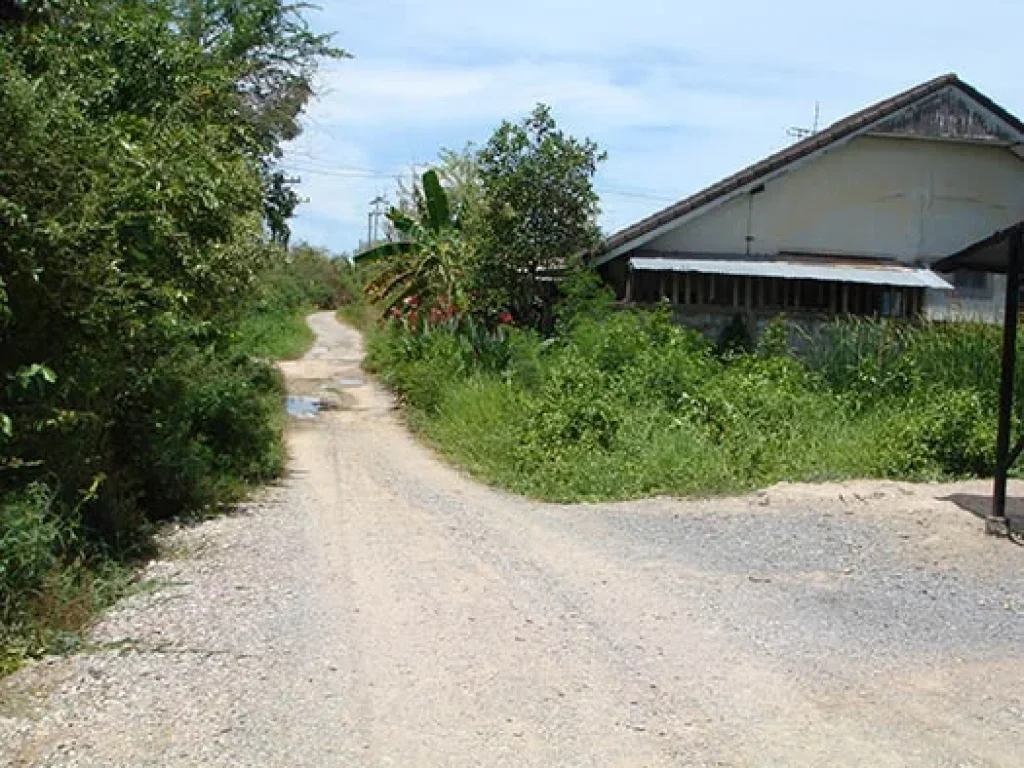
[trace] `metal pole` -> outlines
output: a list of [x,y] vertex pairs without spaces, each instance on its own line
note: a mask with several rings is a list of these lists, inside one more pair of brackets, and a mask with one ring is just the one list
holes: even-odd
[[1009,463],[1010,436],[1013,401],[1017,327],[1019,308],[1019,291],[1021,266],[1022,230],[1018,227],[1010,235],[1004,310],[1004,325],[996,455],[996,473],[994,483],[992,512],[986,523],[986,532],[992,535],[1006,536],[1009,532],[1006,516],[1006,494]]

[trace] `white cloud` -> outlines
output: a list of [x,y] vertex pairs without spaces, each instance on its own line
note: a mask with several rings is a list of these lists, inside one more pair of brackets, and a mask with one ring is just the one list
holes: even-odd
[[604,225],[612,230],[784,146],[789,125],[809,125],[818,99],[824,124],[939,73],[954,70],[1011,109],[1024,107],[1024,85],[1018,81],[1010,52],[1005,58],[989,36],[967,34],[968,28],[1017,28],[1024,19],[1024,4],[1007,0],[975,0],[968,9],[953,0],[863,0],[855,5],[830,5],[808,0],[780,0],[772,4],[743,0],[719,4],[653,0],[611,3],[576,0],[520,0],[514,4],[461,0],[439,0],[430,4],[391,0],[330,2],[314,23],[323,28],[341,30],[337,42],[356,53],[357,59],[329,63],[321,78],[321,94],[310,110],[307,132],[289,152],[288,161],[304,178],[301,192],[310,198],[296,222],[297,234],[307,225],[336,250],[352,248],[364,232],[368,199],[394,186],[389,175],[435,155],[438,147],[484,138],[501,119],[521,117],[538,100],[551,104],[560,123],[575,134],[592,136],[611,155],[597,182],[606,191]]

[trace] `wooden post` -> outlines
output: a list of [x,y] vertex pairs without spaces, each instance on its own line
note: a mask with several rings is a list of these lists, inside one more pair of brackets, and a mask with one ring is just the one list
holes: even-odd
[[765,298],[765,287],[767,280],[767,278],[762,277],[758,279],[758,307],[763,309],[766,305]]
[[842,312],[844,315],[849,313],[849,283],[842,283]]
[[630,304],[632,302],[633,286],[633,273],[632,269],[628,269],[626,282],[624,299],[626,304]]
[[794,309],[799,310],[800,308],[800,294],[801,282],[798,280],[793,280],[793,305]]
[[674,306],[679,305],[679,272],[673,272],[672,277],[672,303]]
[[734,309],[738,309],[739,305],[739,278],[734,277],[732,283],[733,281],[733,294],[732,301]]
[[684,304],[691,304],[691,273],[687,272],[684,276],[684,293],[685,295],[684,300]]
[[660,272],[659,277],[658,300],[659,302],[666,297],[666,278],[664,272]]
[[705,293],[704,289],[705,277],[704,273],[697,273],[695,278],[696,282],[696,302],[698,306],[704,304]]
[[753,297],[752,293],[753,285],[753,280],[751,277],[747,277],[745,281],[745,306],[748,310],[753,308]]
[[713,304],[716,298],[715,293],[716,284],[715,283],[715,275],[711,273],[708,277],[709,281],[709,289],[708,304]]
[[829,284],[829,313],[831,316],[835,316],[837,312],[837,285],[834,281]]

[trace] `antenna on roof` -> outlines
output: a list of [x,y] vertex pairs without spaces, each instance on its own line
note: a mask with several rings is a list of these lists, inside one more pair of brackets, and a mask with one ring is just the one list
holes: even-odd
[[786,130],[787,135],[796,139],[800,140],[817,133],[819,129],[820,113],[820,102],[816,101],[815,106],[814,119],[812,128],[798,127],[792,127]]

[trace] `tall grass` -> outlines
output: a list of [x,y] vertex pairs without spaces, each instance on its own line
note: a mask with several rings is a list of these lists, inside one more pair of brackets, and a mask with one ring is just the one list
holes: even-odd
[[905,325],[860,321],[838,323],[824,330],[801,360],[783,353],[771,332],[757,353],[721,355],[699,335],[671,324],[665,313],[625,313],[577,319],[556,339],[544,341],[526,331],[515,331],[469,344],[459,327],[416,330],[395,322],[371,335],[370,363],[402,395],[416,427],[442,451],[485,480],[534,497],[560,501],[632,498],[654,494],[703,495],[741,491],[784,480],[803,481],[866,477],[924,480],[989,474],[993,469],[994,404],[999,368],[999,330],[983,325]]

